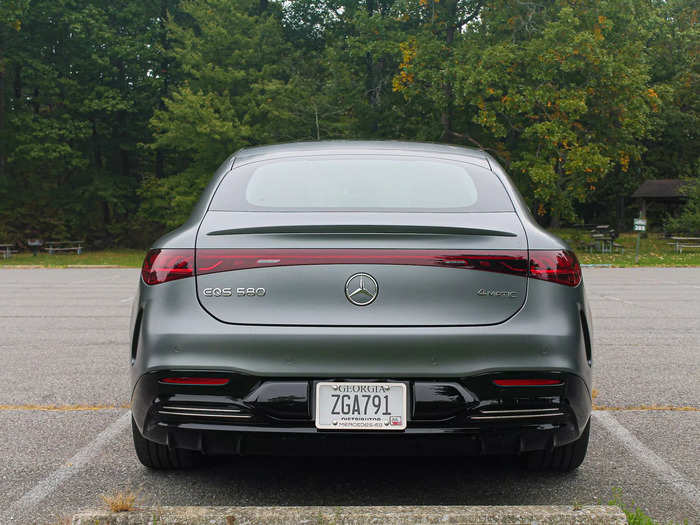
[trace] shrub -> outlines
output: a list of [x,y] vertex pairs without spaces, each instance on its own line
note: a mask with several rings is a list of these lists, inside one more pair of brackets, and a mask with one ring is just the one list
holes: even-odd
[[675,218],[667,218],[665,225],[666,231],[674,233],[700,234],[700,181],[695,181],[681,189],[689,197],[679,216]]

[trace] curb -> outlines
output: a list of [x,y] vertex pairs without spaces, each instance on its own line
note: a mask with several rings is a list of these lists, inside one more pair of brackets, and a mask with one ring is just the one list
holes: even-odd
[[405,525],[418,523],[423,524],[504,525],[558,525],[562,524],[581,525],[622,525],[628,523],[622,511],[616,506],[591,506],[578,507],[566,506],[352,506],[339,507],[317,506],[263,507],[248,506],[234,507],[198,507],[192,506],[143,508],[128,512],[115,513],[104,510],[89,510],[78,513],[73,517],[72,525],[133,525],[148,524],[169,525],[243,525],[266,524],[275,525],[303,523],[308,524],[348,525],[373,524]]

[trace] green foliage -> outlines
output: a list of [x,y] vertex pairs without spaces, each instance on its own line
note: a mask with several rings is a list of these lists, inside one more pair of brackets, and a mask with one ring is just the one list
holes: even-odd
[[[467,65],[457,73],[459,87],[457,101],[466,107],[475,107],[474,121],[489,131],[496,148],[507,151],[511,171],[516,179],[529,178],[522,186],[529,187],[540,214],[547,212],[573,220],[575,202],[585,202],[596,188],[596,184],[614,170],[627,172],[631,160],[638,159],[642,150],[641,141],[647,134],[652,103],[658,98],[648,87],[649,74],[644,49],[649,13],[644,3],[611,1],[578,1],[576,10],[568,1],[556,1],[541,10],[523,14],[521,5],[511,10],[499,5],[485,14],[483,28],[470,39],[470,45],[478,38],[489,43],[473,54],[473,45],[465,46],[461,52]],[[526,31],[518,30],[526,16],[530,26]]]
[[[608,503],[609,505],[618,506],[625,514],[629,525],[659,525],[659,522],[655,520],[648,515],[640,508],[636,507],[634,503],[627,504],[623,501],[622,492],[618,487],[613,490],[613,497]],[[687,519],[683,523],[687,525]]]
[[86,237],[94,245],[144,244],[184,219],[215,168],[232,152],[245,146],[300,140],[373,138],[442,141],[484,148],[503,162],[541,219],[579,221],[602,215],[609,217],[645,178],[697,177],[700,170],[698,136],[698,7],[687,0],[550,0],[538,3],[495,0],[152,0],[116,4],[102,0],[6,0],[0,3],[0,240],[22,242],[31,237],[53,238]]
[[[151,176],[145,177],[139,192],[142,202],[139,217],[146,223],[152,223],[164,225],[168,229],[172,229],[182,224],[189,214],[205,186],[211,173],[206,176],[195,176],[192,172],[185,171],[181,173],[161,179]],[[151,233],[158,233],[156,229]]]
[[157,50],[148,46],[157,38],[158,28],[154,22],[160,7],[156,2],[130,3],[124,6],[98,0],[75,2],[69,0],[16,2],[19,31],[8,32],[0,25],[1,49],[3,68],[0,78],[0,193],[0,221],[6,240],[22,243],[28,238],[88,237],[93,245],[114,244],[130,239],[131,217],[137,207],[134,197],[142,172],[150,168],[147,158],[136,149],[137,142],[149,139],[148,120],[158,100],[158,81],[150,73],[158,62]]
[[678,217],[668,219],[665,225],[666,230],[673,233],[682,233],[694,235],[700,235],[700,181],[695,181],[682,189],[687,196],[687,201]]

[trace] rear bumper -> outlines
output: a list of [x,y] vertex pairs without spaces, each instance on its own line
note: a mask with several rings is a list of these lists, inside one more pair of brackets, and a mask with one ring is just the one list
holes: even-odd
[[[208,454],[249,454],[270,452],[276,454],[314,453],[380,455],[403,454],[509,454],[546,449],[573,441],[581,434],[590,416],[591,400],[585,380],[573,374],[551,372],[543,376],[561,379],[562,385],[541,387],[497,387],[491,382],[495,378],[512,378],[524,375],[516,372],[481,375],[448,380],[436,379],[410,379],[405,381],[408,385],[409,421],[405,431],[324,431],[316,429],[313,420],[313,384],[317,379],[272,379],[221,371],[196,373],[231,379],[228,385],[220,387],[186,386],[165,384],[158,381],[172,371],[143,374],[137,383],[132,400],[134,421],[147,439],[170,446],[201,451]],[[391,382],[401,378],[381,378]]]
[[[132,318],[132,409],[137,426],[149,440],[208,453],[250,453],[267,440],[276,454],[291,452],[297,444],[310,443],[315,454],[327,446],[345,454],[357,443],[361,453],[395,453],[405,444],[411,453],[448,451],[452,442],[463,453],[516,453],[562,445],[577,439],[589,419],[591,403],[591,334],[582,329],[588,317],[582,284],[576,288],[530,279],[525,304],[513,318],[496,325],[414,327],[314,326],[272,326],[225,324],[208,315],[196,300],[195,279],[183,279],[149,287],[141,285]],[[317,430],[312,419],[312,382],[319,380],[354,380],[403,381],[409,383],[410,417],[406,431],[350,433]],[[179,375],[210,374],[232,378],[227,391],[161,385],[157,378],[173,373]],[[564,385],[553,389],[497,390],[490,381],[494,378],[531,375],[561,377]],[[226,409],[228,415],[248,414],[246,418],[183,417],[179,408]],[[513,413],[528,417],[489,419],[488,409],[516,410],[541,408],[543,412]],[[436,390],[449,392],[445,399],[435,399]]]

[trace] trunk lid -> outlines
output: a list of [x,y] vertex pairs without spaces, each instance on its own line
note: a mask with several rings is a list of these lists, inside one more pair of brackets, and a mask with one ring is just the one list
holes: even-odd
[[209,211],[201,224],[196,243],[196,292],[201,306],[213,317],[225,323],[264,325],[389,326],[430,326],[495,324],[505,321],[519,310],[524,302],[527,288],[527,242],[523,228],[515,213],[381,213],[287,212],[269,213]]

